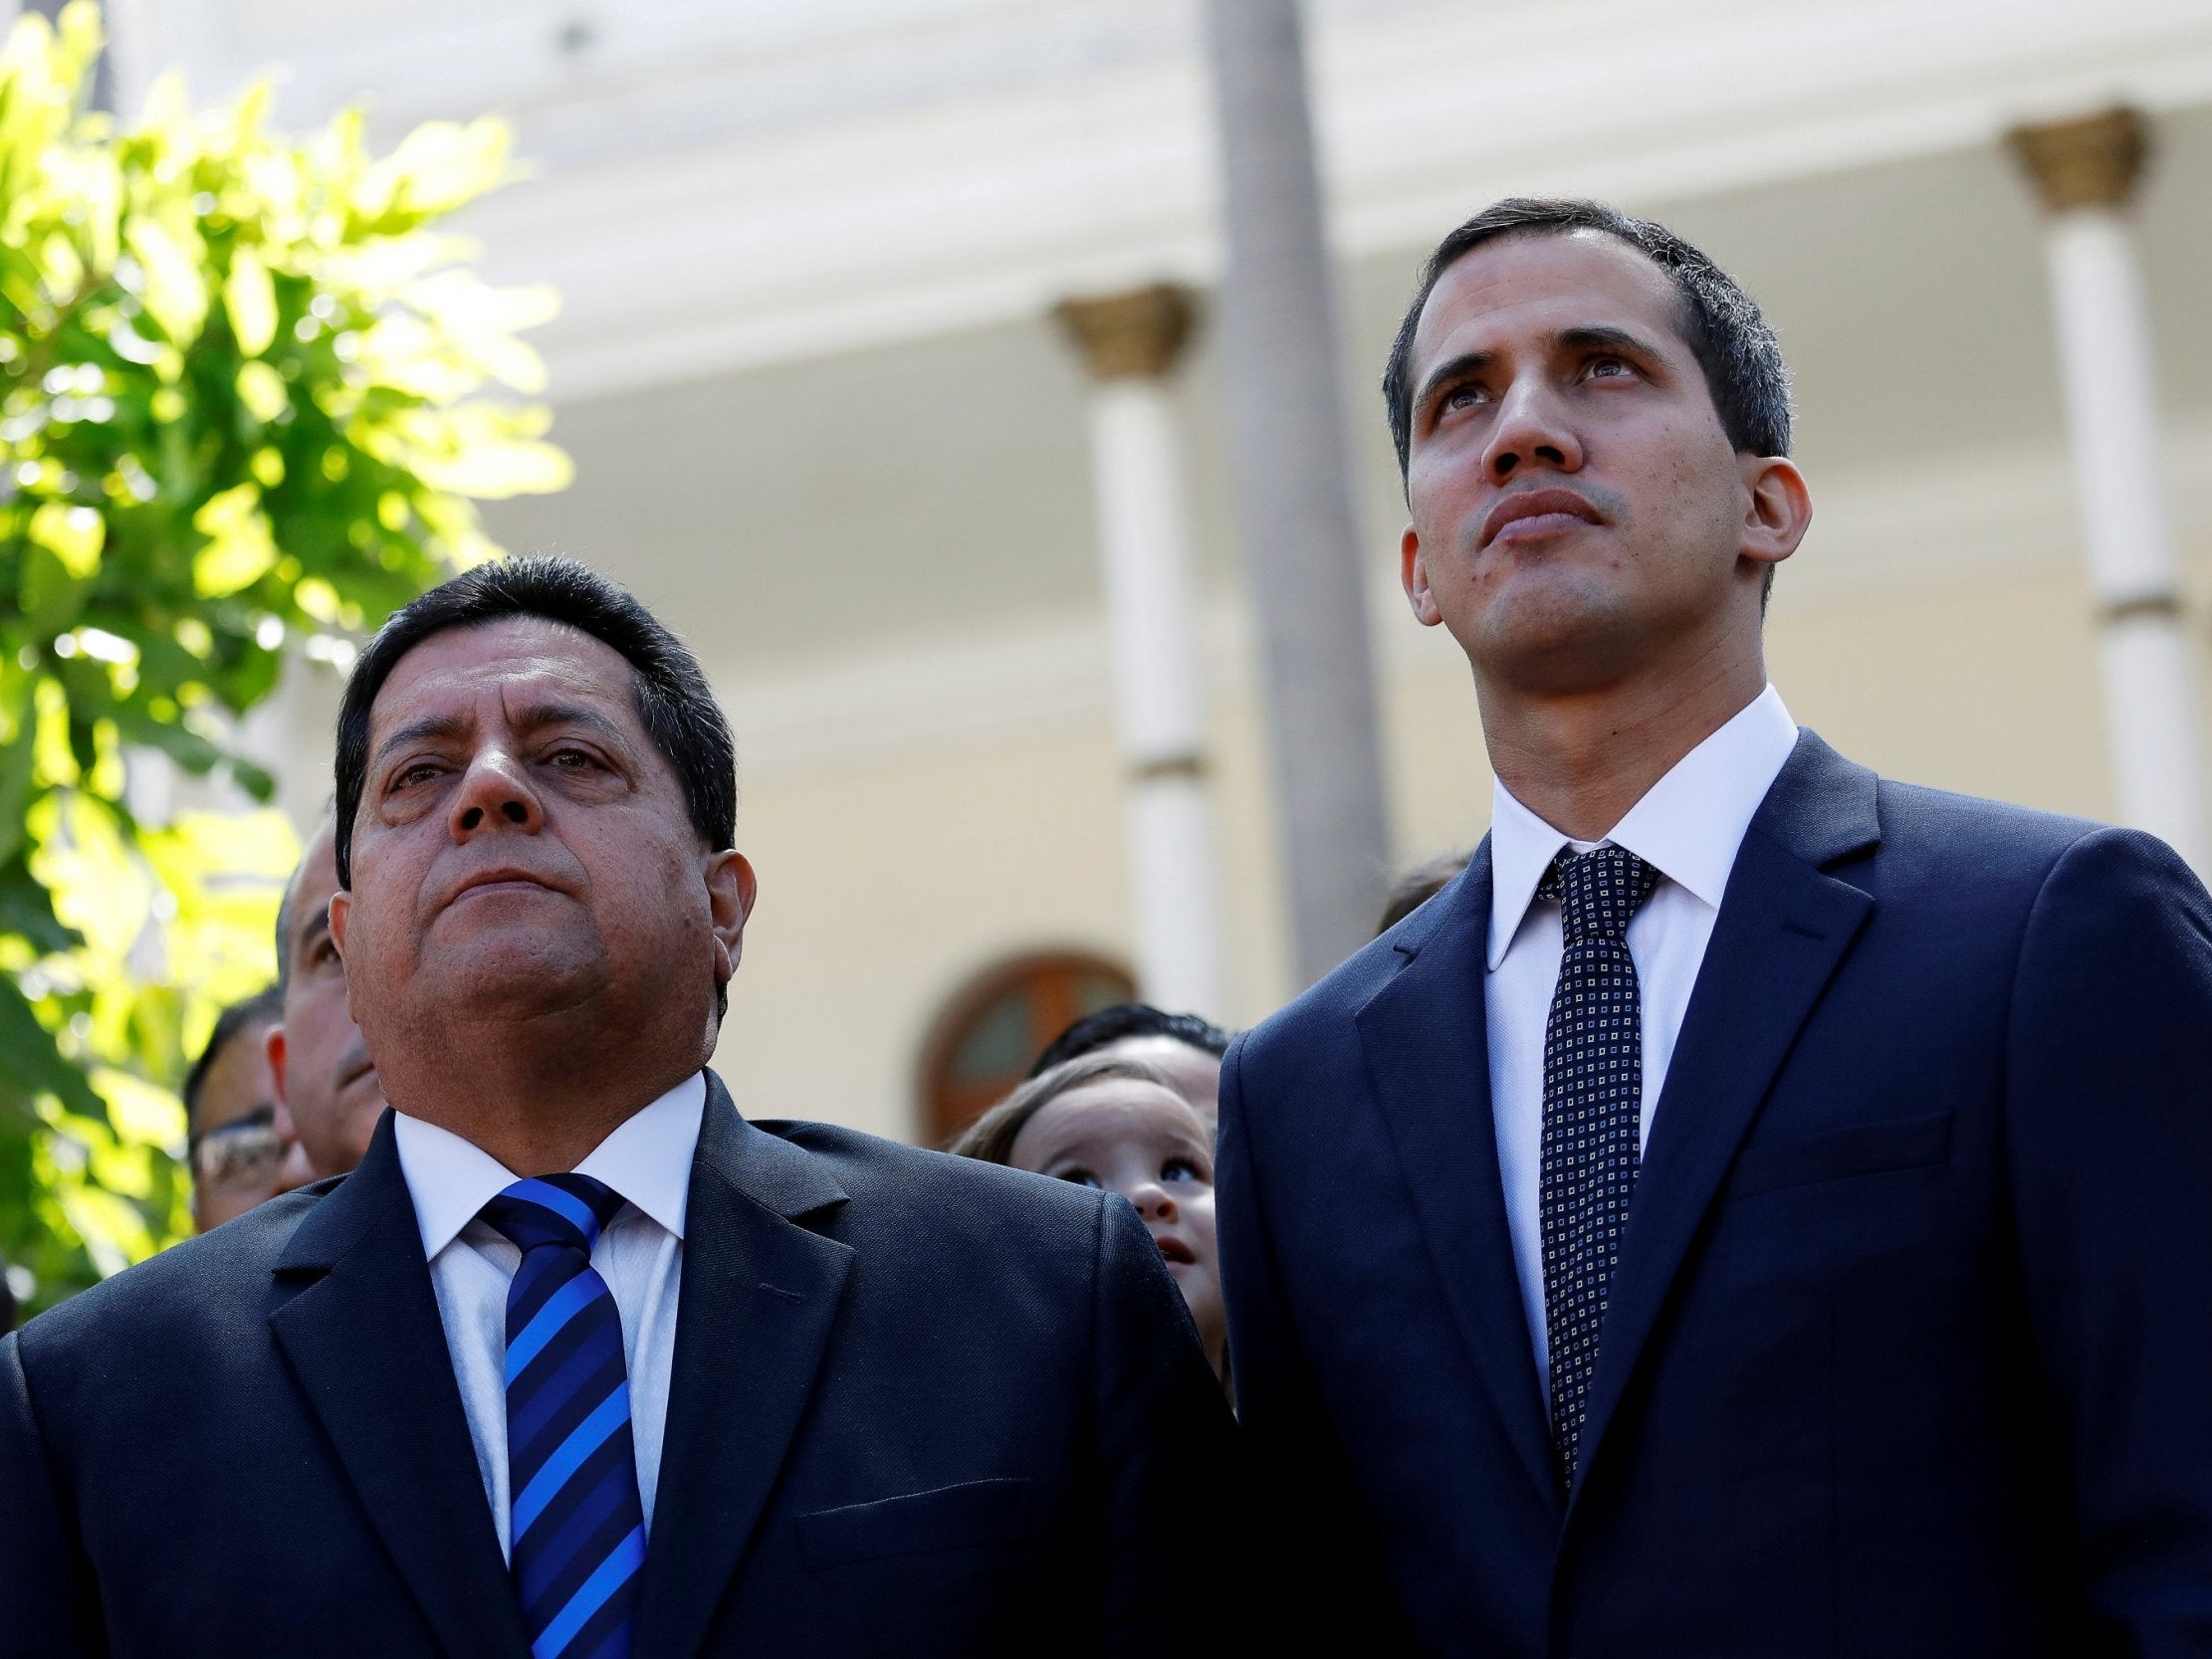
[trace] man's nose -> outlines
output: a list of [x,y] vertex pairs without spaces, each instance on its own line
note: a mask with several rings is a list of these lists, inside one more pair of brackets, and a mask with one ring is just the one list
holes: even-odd
[[473,758],[450,804],[449,827],[455,841],[465,841],[490,827],[517,828],[533,834],[543,826],[542,803],[516,758],[502,749],[488,749]]
[[1483,457],[1485,472],[1492,482],[1502,484],[1524,471],[1575,472],[1581,467],[1584,455],[1563,400],[1545,378],[1534,374],[1517,377],[1502,399]]

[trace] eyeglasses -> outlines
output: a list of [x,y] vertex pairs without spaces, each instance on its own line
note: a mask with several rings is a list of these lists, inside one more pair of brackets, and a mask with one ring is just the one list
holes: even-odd
[[238,1194],[264,1191],[272,1188],[290,1145],[275,1128],[273,1107],[263,1106],[202,1136],[189,1149],[194,1182],[205,1191]]

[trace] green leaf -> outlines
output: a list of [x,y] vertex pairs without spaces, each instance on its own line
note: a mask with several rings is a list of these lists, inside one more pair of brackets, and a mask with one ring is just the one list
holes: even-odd
[[23,615],[34,635],[48,639],[65,631],[75,622],[92,587],[92,578],[74,575],[59,553],[43,543],[31,542],[24,548],[17,592]]
[[266,352],[275,338],[278,316],[275,289],[267,267],[258,252],[249,246],[235,249],[223,290],[225,307],[238,347],[251,358]]
[[21,735],[16,741],[0,742],[0,868],[15,857],[25,842],[24,819],[30,804],[33,787],[34,744],[28,740],[31,718],[29,684],[24,685],[19,718],[13,725]]
[[236,377],[235,386],[240,401],[259,423],[266,425],[275,422],[291,405],[290,393],[280,373],[266,362],[254,360],[241,364]]
[[73,579],[88,579],[97,572],[106,538],[106,523],[100,512],[90,507],[49,501],[33,511],[28,531],[33,542],[51,551],[66,573]]
[[83,1074],[62,1055],[52,1035],[39,1021],[12,976],[0,972],[0,1050],[9,1057],[0,1074],[0,1103],[26,1114],[40,1092],[57,1096],[68,1110],[90,1116],[105,1116],[104,1105]]
[[0,936],[13,935],[22,939],[43,955],[67,951],[84,942],[80,934],[62,925],[54,915],[47,889],[35,879],[19,855],[0,865]]
[[115,709],[114,716],[118,729],[125,741],[158,749],[191,773],[204,776],[225,758],[223,750],[204,736],[180,725],[156,721],[139,708],[126,705]]
[[216,598],[235,593],[259,580],[277,561],[278,551],[267,520],[260,509],[260,487],[250,480],[210,498],[192,518],[193,527],[210,539],[193,560],[194,589],[202,596]]
[[173,219],[168,223],[138,214],[124,222],[123,243],[144,271],[142,301],[146,311],[177,348],[188,347],[197,340],[208,310],[208,285],[202,266],[206,251],[196,231],[178,229]]

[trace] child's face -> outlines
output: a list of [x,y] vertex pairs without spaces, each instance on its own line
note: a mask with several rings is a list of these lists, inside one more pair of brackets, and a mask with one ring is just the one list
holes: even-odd
[[1185,1298],[1211,1359],[1219,1370],[1225,1355],[1225,1323],[1217,1268],[1211,1142],[1205,1127],[1188,1102],[1169,1090],[1135,1078],[1106,1078],[1071,1091],[1039,1109],[1018,1132],[1009,1154],[1015,1167],[1118,1192],[1138,1210]]

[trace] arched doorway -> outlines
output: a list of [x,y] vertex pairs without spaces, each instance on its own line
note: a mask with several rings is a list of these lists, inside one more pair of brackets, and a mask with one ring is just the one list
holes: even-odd
[[1000,961],[975,976],[949,1000],[924,1048],[919,1081],[921,1139],[924,1144],[941,1147],[1021,1081],[1037,1054],[1071,1022],[1107,1006],[1135,998],[1134,980],[1126,968],[1107,958],[1076,951],[1031,952]]

